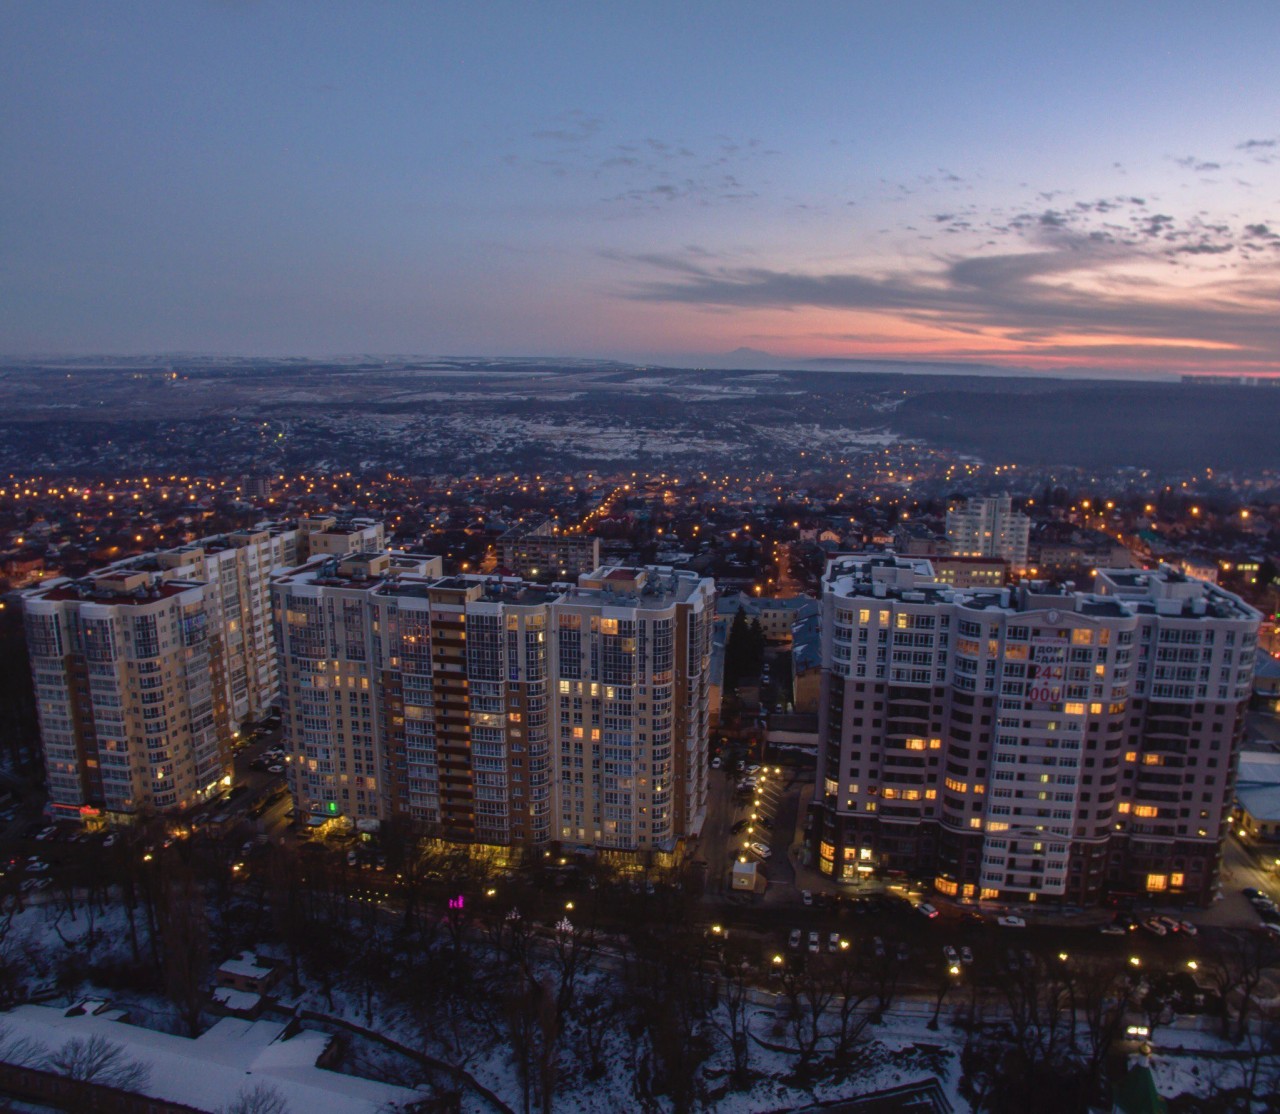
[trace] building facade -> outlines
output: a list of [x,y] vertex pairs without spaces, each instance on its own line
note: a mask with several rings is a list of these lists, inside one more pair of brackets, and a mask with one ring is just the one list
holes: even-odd
[[671,850],[679,838],[699,828],[705,807],[712,584],[693,575],[657,568],[603,568],[580,578],[578,587],[550,589],[511,578],[441,577],[438,568],[398,566],[393,555],[374,561],[317,559],[279,578],[273,586],[283,677],[283,726],[296,805],[317,824],[336,816],[379,820],[406,813],[451,840],[508,848],[542,847],[553,842],[630,851]]
[[948,506],[946,514],[946,538],[952,556],[998,558],[1008,562],[1016,571],[1028,568],[1030,518],[1013,510],[1010,495],[991,497],[953,501]]
[[124,818],[189,806],[222,789],[230,771],[231,735],[224,673],[226,658],[217,623],[218,606],[212,585],[136,572],[108,572],[89,581],[48,586],[25,600],[24,618],[36,696],[51,812],[55,815]]
[[504,533],[499,540],[501,563],[504,568],[520,577],[542,580],[573,580],[600,567],[600,539],[590,534],[561,532],[557,525],[547,518],[536,523],[518,525]]
[[937,582],[928,561],[880,554],[835,559],[824,577],[823,672],[813,851],[822,871],[844,881],[872,871],[900,871],[930,880],[943,893],[972,898],[1096,902],[1105,894],[1155,894],[1207,903],[1216,888],[1220,841],[1226,833],[1260,615],[1237,597],[1166,567],[1158,571],[1103,570],[1089,594],[1034,584],[1000,590],[959,590]]

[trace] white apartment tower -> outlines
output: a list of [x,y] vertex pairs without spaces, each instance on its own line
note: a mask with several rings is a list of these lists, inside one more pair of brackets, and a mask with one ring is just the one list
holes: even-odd
[[1226,832],[1260,615],[1235,596],[1166,567],[1157,571],[1103,570],[1089,594],[1036,584],[1001,590],[955,589],[935,581],[928,561],[886,555],[839,557],[828,566],[823,595],[823,687],[813,849],[822,871],[844,881],[874,870],[900,870],[931,879],[939,892],[968,897],[1096,903],[1105,893],[1160,894],[1207,903],[1217,883],[1220,842]]
[[274,589],[283,678],[283,721],[296,803],[319,824],[334,816],[383,819],[402,813],[431,826],[447,839],[501,847],[534,847],[556,842],[631,851],[665,851],[700,825],[705,806],[712,584],[694,575],[656,568],[603,568],[581,577],[578,585],[537,586],[513,579],[440,576],[438,565],[412,567],[393,556],[375,559],[313,560],[277,579]]
[[948,505],[946,516],[946,535],[951,555],[958,557],[998,558],[1009,562],[1015,571],[1028,567],[1030,527],[1030,518],[1012,509],[1011,496],[1005,495],[953,501]]

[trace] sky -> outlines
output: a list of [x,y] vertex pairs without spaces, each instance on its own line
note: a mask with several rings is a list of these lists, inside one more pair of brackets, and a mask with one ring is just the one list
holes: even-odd
[[0,0],[0,354],[193,352],[262,355],[406,354],[583,357],[693,365],[774,360],[784,366],[838,367],[843,360],[962,361],[1073,374],[1280,373],[1280,3],[1261,2],[911,2],[457,2],[189,0]]

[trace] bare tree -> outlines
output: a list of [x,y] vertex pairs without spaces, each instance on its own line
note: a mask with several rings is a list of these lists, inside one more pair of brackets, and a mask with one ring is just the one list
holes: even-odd
[[258,1083],[254,1087],[242,1089],[230,1103],[219,1109],[218,1114],[289,1114],[289,1106],[285,1099],[274,1087],[264,1083]]
[[143,1093],[150,1080],[151,1068],[149,1064],[129,1059],[124,1047],[96,1034],[87,1038],[73,1038],[56,1051],[48,1055],[40,1066],[45,1070],[64,1076],[74,1082],[77,1096],[76,1109],[88,1109],[93,1086],[105,1086],[131,1093]]
[[1280,965],[1280,946],[1268,935],[1244,930],[1232,930],[1218,934],[1217,940],[1207,951],[1203,967],[1222,999],[1222,1036],[1237,1042],[1243,1039],[1254,1004],[1254,994],[1262,981],[1267,968]]
[[209,930],[205,912],[204,896],[192,872],[184,867],[171,869],[165,879],[165,894],[159,906],[159,915],[163,946],[163,971],[166,993],[179,1009],[189,1036],[198,1036],[203,1011],[207,998],[207,985],[209,977]]

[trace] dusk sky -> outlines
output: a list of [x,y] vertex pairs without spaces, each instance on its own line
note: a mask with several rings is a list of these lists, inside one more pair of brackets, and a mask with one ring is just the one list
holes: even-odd
[[355,353],[572,356],[708,364],[741,346],[768,351],[788,366],[819,357],[954,360],[1093,372],[1280,371],[1280,3],[888,3],[489,3],[0,1],[0,353],[190,352],[319,356]]

